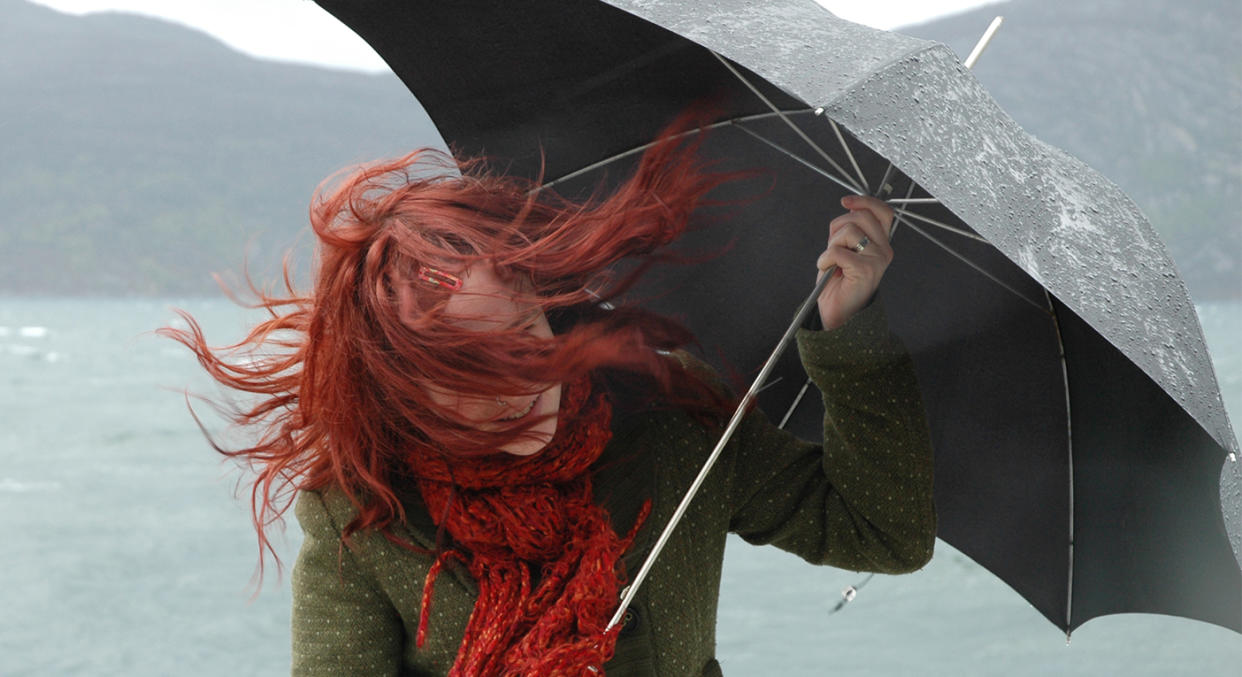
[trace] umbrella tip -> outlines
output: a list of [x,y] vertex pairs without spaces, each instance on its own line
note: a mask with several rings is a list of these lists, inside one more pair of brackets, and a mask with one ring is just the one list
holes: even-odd
[[1004,17],[998,15],[992,21],[963,63],[964,67],[968,69],[972,68],[979,57],[989,44],[993,37],[1004,21]]
[[1232,452],[1230,452],[1228,458],[1231,463],[1236,462],[1237,462],[1237,458],[1236,453]]

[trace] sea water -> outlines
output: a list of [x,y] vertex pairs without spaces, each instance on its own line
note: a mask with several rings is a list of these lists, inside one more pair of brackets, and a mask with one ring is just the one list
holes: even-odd
[[[178,321],[170,308],[183,306],[201,320],[216,345],[237,340],[254,316],[220,300],[0,299],[0,677],[35,675],[221,676],[288,674],[290,580],[269,563],[261,590],[251,585],[258,554],[248,512],[248,493],[235,485],[243,473],[210,450],[187,411],[186,392],[216,393],[186,350],[149,332]],[[772,548],[754,548],[734,539],[728,546],[720,603],[718,653],[727,675],[1033,675],[1192,675],[1236,677],[1242,669],[1242,636],[1210,624],[1154,615],[1110,616],[1092,620],[1067,639],[1006,585],[941,541],[931,565],[913,575],[873,577],[809,565]],[[1198,307],[1232,421],[1242,420],[1242,303],[1218,303]],[[276,546],[285,565],[291,565],[301,536],[293,522]],[[844,588],[865,582],[854,601],[832,614]],[[207,405],[197,406],[209,426],[216,426]]]

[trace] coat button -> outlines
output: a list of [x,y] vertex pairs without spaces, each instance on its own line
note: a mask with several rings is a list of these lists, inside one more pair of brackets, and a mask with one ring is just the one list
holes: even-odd
[[634,634],[640,626],[640,614],[638,610],[632,607],[628,607],[623,615],[622,623],[622,627],[620,632],[620,636],[628,636]]

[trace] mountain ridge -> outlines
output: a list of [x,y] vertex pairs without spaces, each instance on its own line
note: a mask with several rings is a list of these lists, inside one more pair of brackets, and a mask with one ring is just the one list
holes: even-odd
[[0,0],[0,90],[16,94],[0,99],[0,132],[5,160],[0,166],[0,199],[9,207],[0,224],[0,290],[7,293],[141,295],[214,293],[213,271],[238,276],[245,255],[262,278],[277,269],[281,255],[304,232],[310,195],[321,180],[341,167],[441,143],[432,124],[395,77],[255,60],[198,31],[156,19],[116,13],[75,17],[24,2]]

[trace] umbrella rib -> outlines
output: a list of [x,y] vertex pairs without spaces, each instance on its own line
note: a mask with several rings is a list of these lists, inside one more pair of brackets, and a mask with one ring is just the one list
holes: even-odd
[[[991,244],[986,238],[962,229],[951,226],[942,222],[911,211],[895,208],[894,211],[900,215],[911,218],[916,219],[925,223],[966,238],[975,240],[987,244]],[[890,204],[895,201],[889,201]]]
[[[824,116],[828,121],[841,147],[847,156],[856,173],[857,177],[861,183],[865,192],[870,193],[870,187],[854,155],[846,142],[838,124],[830,117]],[[817,115],[822,115],[823,108],[816,108]]]
[[[850,174],[834,160],[800,128],[779,111],[777,107],[747,79],[738,72],[729,61],[715,51],[709,52],[724,65],[728,70],[766,105],[801,138],[834,168],[844,176],[848,176]],[[862,194],[868,192],[857,185],[850,187],[854,192]],[[822,109],[817,109],[817,115],[821,113]]]
[[[645,151],[661,141],[652,141],[628,149],[602,159],[542,184],[530,192],[536,193],[616,161]],[[722,120],[702,127],[684,131],[671,136],[667,140],[684,138],[701,132],[739,123],[797,114],[808,114],[812,112],[809,108],[795,110],[766,112]]]
[[891,205],[896,205],[900,204],[904,205],[919,204],[940,204],[940,199],[930,197],[928,198],[898,198],[886,200],[887,203]]
[[784,429],[789,420],[797,409],[813,381],[808,377],[778,424],[778,428]]
[[[891,192],[891,187],[888,187],[888,182],[896,168],[893,163],[889,161],[884,175],[876,192],[876,197],[880,197],[880,193],[887,192]],[[897,230],[903,219],[902,210],[894,209],[894,216],[889,235],[890,241],[896,236]],[[905,198],[895,198],[891,200],[885,200],[888,204],[904,202],[912,199],[911,196],[915,190],[916,184],[911,180],[907,187]]]
[[1071,399],[1066,351],[1059,321],[1050,293],[1043,289],[1048,312],[1051,318],[1054,331],[1056,335],[1065,391],[1068,489],[1068,527],[1069,539],[1067,545],[1068,561],[1065,626],[1067,630],[1067,643],[1069,639],[1072,615],[1074,569],[1075,559],[1074,555],[1075,543],[1075,514],[1073,444],[1073,425]]
[[1022,300],[1045,314],[1049,312],[1047,308],[1028,298],[1024,295],[968,259],[912,223],[907,221],[907,226],[964,263]]
[[734,125],[739,129],[810,169],[840,186],[853,192],[859,192],[858,187],[805,159],[777,143],[742,125]]

